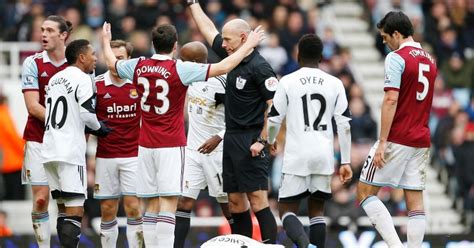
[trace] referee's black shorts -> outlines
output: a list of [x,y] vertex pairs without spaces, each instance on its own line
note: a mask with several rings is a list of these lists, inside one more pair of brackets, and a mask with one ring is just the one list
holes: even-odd
[[229,193],[242,192],[254,192],[260,190],[268,190],[268,179],[270,163],[269,153],[266,146],[259,156],[252,158],[250,148],[260,135],[261,129],[249,129],[251,130],[233,131],[235,130],[227,131],[224,137],[223,154],[223,191]]

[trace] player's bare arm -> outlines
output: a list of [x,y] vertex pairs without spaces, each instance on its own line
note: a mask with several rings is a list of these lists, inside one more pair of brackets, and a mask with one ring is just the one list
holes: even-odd
[[381,128],[378,147],[377,148],[374,156],[373,163],[377,168],[382,168],[385,163],[385,151],[387,144],[387,140],[389,133],[394,117],[396,111],[399,93],[398,91],[390,90],[385,92],[381,110]]
[[237,66],[246,56],[250,54],[253,50],[261,41],[265,39],[265,33],[260,24],[256,29],[250,32],[244,44],[239,49],[229,56],[222,60],[218,63],[211,65],[209,71],[209,77],[213,77],[221,75],[229,72]]
[[189,7],[191,11],[192,16],[197,25],[199,30],[203,35],[208,43],[208,44],[212,45],[214,39],[218,34],[219,33],[217,29],[211,19],[205,14],[197,0],[188,0]]
[[222,140],[222,138],[218,135],[214,135],[214,136],[205,141],[198,149],[198,151],[204,154],[208,154],[212,152],[219,144]]
[[102,46],[106,63],[108,68],[112,73],[117,74],[117,72],[115,66],[117,60],[114,54],[110,44],[111,40],[112,40],[111,27],[110,23],[104,22],[102,32]]
[[[268,115],[267,111],[265,111],[264,120],[264,125],[262,130],[260,134],[260,139],[259,139],[254,143],[251,145],[250,149],[252,156],[253,157],[254,157],[258,156],[267,144],[268,137],[267,126],[268,119]],[[267,106],[272,106],[272,101],[271,99],[266,101]]]
[[24,92],[24,99],[28,113],[32,116],[38,119],[43,122],[44,122],[45,118],[45,107],[40,104],[39,101],[39,92],[37,91],[28,91]]

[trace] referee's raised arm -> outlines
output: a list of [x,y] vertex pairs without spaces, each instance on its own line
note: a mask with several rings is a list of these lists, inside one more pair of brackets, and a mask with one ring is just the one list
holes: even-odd
[[210,18],[205,14],[197,0],[187,0],[193,19],[196,23],[198,28],[201,33],[205,38],[209,45],[213,46],[212,45],[215,38],[219,33],[219,32],[214,24]]

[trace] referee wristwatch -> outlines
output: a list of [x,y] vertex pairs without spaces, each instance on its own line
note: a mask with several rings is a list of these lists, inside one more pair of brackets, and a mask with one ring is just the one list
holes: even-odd
[[187,4],[188,6],[194,4],[195,3],[199,3],[199,1],[197,0],[187,0]]
[[257,142],[258,142],[265,146],[269,143],[268,142],[265,138],[261,137],[259,137],[257,138]]

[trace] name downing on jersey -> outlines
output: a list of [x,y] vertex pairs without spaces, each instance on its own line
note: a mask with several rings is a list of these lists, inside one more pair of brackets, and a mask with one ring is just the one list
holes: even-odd
[[171,74],[166,68],[159,66],[147,66],[145,65],[141,67],[136,70],[138,76],[139,76],[143,73],[158,73],[162,75],[165,79],[167,79],[169,78]]
[[68,94],[72,93],[74,91],[72,87],[70,82],[65,78],[63,78],[59,77],[52,80],[48,85],[45,90],[47,92],[49,91],[51,87],[58,85],[62,85],[65,87]]

